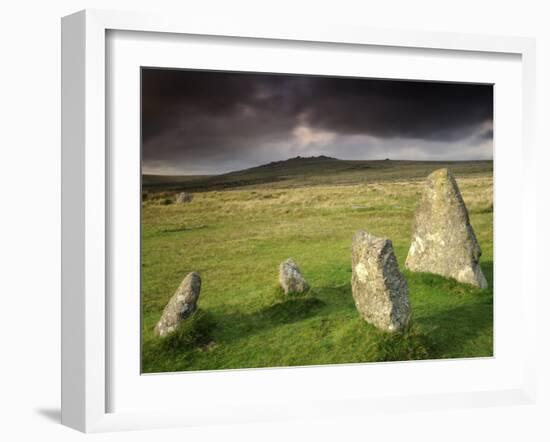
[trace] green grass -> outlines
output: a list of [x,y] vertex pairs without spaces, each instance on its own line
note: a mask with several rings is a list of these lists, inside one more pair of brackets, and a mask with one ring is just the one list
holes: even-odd
[[[305,365],[402,360],[492,356],[493,349],[492,228],[492,174],[474,167],[456,174],[482,251],[482,268],[489,282],[489,289],[481,290],[433,275],[406,272],[414,318],[410,327],[404,334],[389,334],[379,331],[361,319],[355,308],[350,289],[351,269],[350,258],[351,238],[359,228],[392,239],[399,264],[402,269],[410,242],[412,217],[421,189],[416,173],[386,176],[353,182],[354,173],[331,185],[317,185],[319,176],[291,177],[274,183],[243,187],[230,190],[207,190],[196,194],[189,204],[163,204],[174,196],[166,189],[148,190],[142,210],[142,372],[155,372]],[[153,331],[165,305],[183,278],[191,271],[198,271],[203,279],[198,312],[170,337],[163,339],[154,336]],[[278,264],[290,256],[295,259],[312,288],[307,295],[287,297],[277,288]]]

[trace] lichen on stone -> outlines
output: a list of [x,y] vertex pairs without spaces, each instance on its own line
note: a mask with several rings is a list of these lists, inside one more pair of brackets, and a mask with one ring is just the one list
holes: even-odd
[[392,243],[389,239],[380,238],[363,231],[359,231],[353,236],[352,249],[352,292],[357,310],[366,321],[383,330],[392,332],[405,330],[409,323],[411,315],[411,308],[408,296],[408,284],[399,270]]
[[447,168],[434,171],[427,178],[422,195],[416,210],[413,225],[412,241],[405,265],[407,269],[417,272],[427,272],[453,278],[460,282],[470,284],[480,288],[487,288],[487,282],[480,268],[479,261],[481,250],[473,229],[470,223],[468,212],[455,179]]

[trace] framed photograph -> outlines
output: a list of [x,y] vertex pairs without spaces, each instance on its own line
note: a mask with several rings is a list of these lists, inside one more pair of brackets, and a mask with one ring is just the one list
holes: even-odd
[[527,262],[536,245],[526,239],[535,223],[533,163],[534,43],[531,39],[319,26],[300,28],[265,24],[233,24],[105,11],[83,11],[62,19],[62,122],[63,159],[62,212],[62,423],[85,432],[342,415],[367,415],[375,410],[394,411],[531,403],[535,393],[533,350],[537,290]]

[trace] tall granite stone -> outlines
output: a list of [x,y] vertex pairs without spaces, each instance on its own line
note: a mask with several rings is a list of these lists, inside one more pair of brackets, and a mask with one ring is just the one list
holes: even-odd
[[196,309],[201,287],[201,279],[198,273],[192,271],[184,279],[174,294],[165,307],[162,315],[155,327],[155,334],[162,337],[174,331],[180,322],[191,316]]
[[409,323],[411,315],[411,308],[409,300],[407,283],[400,271],[393,249],[392,242],[388,239],[378,237],[363,231],[359,231],[353,236],[352,249],[352,292],[356,307],[362,317],[368,322],[383,330],[392,332],[404,330]]
[[305,293],[310,289],[309,285],[302,275],[298,266],[292,258],[289,258],[281,263],[279,269],[279,282],[285,294],[300,293]]
[[408,254],[405,265],[407,269],[417,272],[427,272],[453,278],[460,282],[469,284],[481,288],[487,288],[487,281],[480,268],[479,261],[481,250],[470,222],[468,213],[455,179],[448,169],[439,169],[429,175],[425,184],[422,196],[416,210],[413,226],[412,242]]

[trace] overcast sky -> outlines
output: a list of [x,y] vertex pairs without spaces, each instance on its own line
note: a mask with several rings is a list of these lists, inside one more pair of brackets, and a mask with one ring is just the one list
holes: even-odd
[[343,159],[377,159],[448,160],[493,159],[493,86],[483,85],[285,75],[154,69],[142,69],[142,165],[144,173],[167,174],[212,174],[238,170],[292,157],[325,155]]

